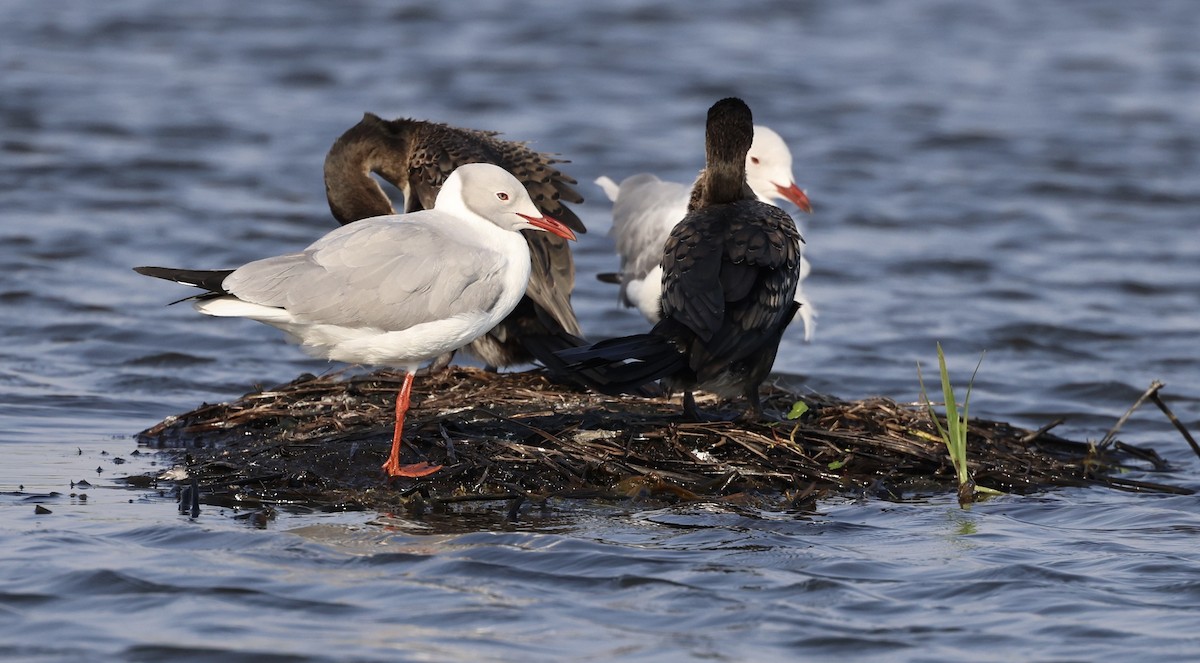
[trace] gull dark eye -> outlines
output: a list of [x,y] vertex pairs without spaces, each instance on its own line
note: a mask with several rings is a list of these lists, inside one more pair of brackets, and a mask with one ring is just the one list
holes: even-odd
[[758,157],[753,157],[753,155],[750,159],[751,163],[757,165],[761,162],[760,161]]
[[499,200],[504,201],[508,201],[509,199],[509,195],[505,192],[497,192],[496,195]]

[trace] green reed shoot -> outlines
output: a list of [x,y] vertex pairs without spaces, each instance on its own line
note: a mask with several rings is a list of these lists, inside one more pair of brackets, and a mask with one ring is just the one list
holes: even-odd
[[949,376],[943,350],[939,341],[937,348],[941,381],[946,413],[946,425],[942,425],[928,397],[919,362],[916,366],[921,389],[921,397],[939,434],[946,446],[959,483],[959,493],[960,503],[972,501],[974,491],[992,493],[990,489],[976,488],[968,470],[966,454],[966,447],[969,417],[969,404],[973,383],[983,359],[982,353],[968,384],[965,398],[960,412]]

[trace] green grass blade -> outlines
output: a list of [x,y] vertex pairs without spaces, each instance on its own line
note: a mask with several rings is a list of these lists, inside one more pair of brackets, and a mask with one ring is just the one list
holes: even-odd
[[966,481],[965,444],[965,432],[962,422],[959,417],[958,408],[946,365],[944,353],[939,341],[937,348],[940,374],[945,404],[948,451],[961,483]]
[[[960,490],[970,482],[970,475],[967,463],[967,438],[969,430],[969,405],[975,379],[982,363],[984,352],[980,357],[966,389],[964,401],[960,410],[956,400],[945,359],[944,352],[939,341],[937,348],[940,376],[945,408],[945,427],[941,423],[929,398],[919,361],[917,367],[920,390],[920,396],[946,448],[960,485]],[[975,493],[1000,494],[1000,492],[976,486]],[[960,492],[960,502],[964,499]]]
[[965,396],[962,412],[962,418],[963,440],[962,438],[964,464],[965,466],[965,456],[966,434],[968,429],[969,419],[969,403],[973,388],[973,384],[986,352],[982,352],[975,368],[968,383]]

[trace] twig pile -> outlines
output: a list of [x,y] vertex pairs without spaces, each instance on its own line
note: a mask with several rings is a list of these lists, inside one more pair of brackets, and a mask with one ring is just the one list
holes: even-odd
[[[827,492],[862,492],[890,499],[912,491],[954,490],[956,480],[945,450],[925,412],[884,398],[850,401],[810,394],[801,397],[779,386],[764,387],[764,406],[780,420],[751,423],[682,421],[678,399],[605,396],[573,390],[550,382],[537,372],[496,374],[458,367],[417,380],[405,430],[405,462],[424,460],[446,466],[428,478],[385,482],[379,469],[390,446],[394,401],[402,376],[385,371],[349,378],[303,376],[290,383],[170,418],[139,434],[140,444],[186,450],[186,462],[203,502],[228,505],[297,504],[329,509],[423,507],[484,500],[507,500],[512,509],[527,499],[543,502],[551,498],[624,499],[631,498],[737,500],[796,506]],[[1120,443],[1101,447],[987,420],[972,420],[967,449],[976,484],[1005,492],[1022,493],[1054,486],[1105,486],[1118,489],[1186,493],[1186,489],[1113,476],[1134,462],[1139,470],[1164,471],[1168,466],[1153,450]],[[794,422],[782,418],[799,399],[810,408]],[[719,403],[700,403],[711,412]]]

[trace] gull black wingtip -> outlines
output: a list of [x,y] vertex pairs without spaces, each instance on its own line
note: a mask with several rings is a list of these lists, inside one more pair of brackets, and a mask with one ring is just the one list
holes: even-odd
[[224,293],[223,281],[234,271],[229,269],[221,270],[195,270],[149,266],[141,266],[132,268],[136,272],[143,275],[201,288],[212,293]]

